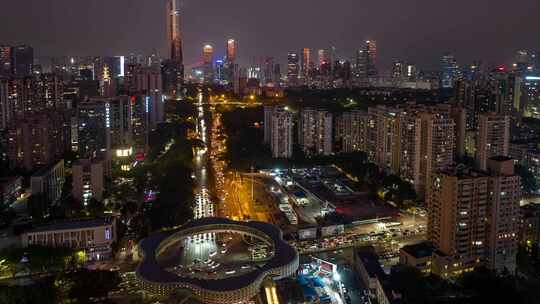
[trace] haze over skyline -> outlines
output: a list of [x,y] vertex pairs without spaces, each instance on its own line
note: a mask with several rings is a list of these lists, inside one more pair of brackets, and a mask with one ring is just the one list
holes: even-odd
[[[421,67],[437,67],[440,56],[446,52],[453,52],[461,65],[481,58],[484,62],[509,63],[517,49],[540,49],[540,41],[535,39],[534,31],[540,27],[540,19],[536,18],[537,0],[516,0],[510,5],[503,0],[445,1],[412,0],[408,1],[388,0],[367,3],[355,0],[332,0],[332,6],[322,1],[300,0],[248,1],[185,0],[183,4],[182,23],[186,67],[191,66],[200,60],[203,44],[210,43],[215,47],[216,55],[223,55],[227,38],[235,38],[239,44],[239,62],[244,65],[251,63],[254,58],[273,56],[283,63],[288,51],[309,47],[314,49],[336,47],[340,56],[350,58],[365,39],[376,39],[378,44],[379,64],[386,68],[396,59],[414,61]],[[27,44],[33,46],[38,56],[85,55],[113,55],[133,53],[149,54],[155,48],[160,56],[168,56],[166,37],[165,0],[60,0],[50,1],[21,0],[5,3],[0,13],[0,44]]]

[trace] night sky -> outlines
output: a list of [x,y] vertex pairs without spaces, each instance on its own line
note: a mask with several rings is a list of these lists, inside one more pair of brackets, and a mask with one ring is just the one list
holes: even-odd
[[[217,54],[223,54],[226,38],[233,37],[239,41],[239,59],[241,64],[249,64],[256,58],[274,56],[283,62],[288,50],[298,50],[303,47],[320,48],[336,47],[340,55],[350,57],[366,38],[377,39],[381,64],[387,67],[395,59],[411,60],[424,67],[435,67],[441,53],[452,51],[461,64],[479,58],[487,62],[508,63],[517,49],[540,49],[540,19],[538,15],[540,4],[538,0],[370,0],[184,0],[183,21],[185,63],[189,66],[199,61],[203,43],[213,43]],[[37,56],[78,55],[115,55],[133,52],[148,54],[155,48],[161,56],[166,54],[165,0],[2,0],[0,12],[0,44],[28,44],[34,46]]]

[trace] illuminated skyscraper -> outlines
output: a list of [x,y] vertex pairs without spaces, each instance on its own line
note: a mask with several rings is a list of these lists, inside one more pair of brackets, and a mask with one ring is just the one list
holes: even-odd
[[165,91],[171,98],[175,98],[181,95],[181,89],[183,82],[184,74],[183,57],[180,16],[180,0],[169,0],[167,13],[168,25],[168,31],[170,47],[170,60],[164,61],[162,65],[163,86]]
[[451,88],[454,86],[454,82],[458,79],[460,74],[456,59],[452,54],[448,53],[443,56],[441,60],[442,76],[442,86],[445,88]]
[[180,0],[169,0],[169,5],[168,9],[169,17],[169,36],[171,52],[171,57],[170,59],[179,64],[183,64],[183,55],[181,34],[180,13]]
[[12,65],[13,71],[16,76],[21,77],[29,76],[32,74],[34,62],[34,55],[33,48],[29,46],[22,45],[13,48],[13,57]]
[[364,46],[359,49],[356,54],[356,60],[354,72],[354,76],[356,83],[360,86],[365,86],[369,84],[369,78],[376,77],[378,73],[376,66],[377,50],[376,41],[372,40],[366,40]]
[[319,50],[318,51],[318,61],[319,71],[321,75],[325,75],[326,76],[331,74],[332,65],[332,61],[331,54],[329,50],[321,49]]
[[0,45],[0,76],[2,76],[6,77],[11,75],[12,71],[12,48],[9,46]]
[[208,44],[203,47],[202,61],[203,63],[202,68],[204,76],[204,82],[207,83],[212,82],[214,77],[213,68],[213,62],[214,50],[212,46]]
[[311,50],[308,48],[304,48],[302,54],[302,75],[306,80],[310,78],[310,74],[311,70],[310,71],[311,55]]
[[227,58],[226,58],[229,63],[233,63],[236,61],[237,51],[237,44],[235,40],[236,39],[229,39],[227,42]]
[[211,65],[214,52],[214,50],[212,46],[208,44],[203,47],[203,63],[205,64],[210,63]]
[[287,77],[289,84],[289,86],[292,86],[297,85],[299,73],[299,62],[298,53],[294,52],[290,52],[288,55],[288,59],[287,64],[288,62],[287,71]]
[[373,77],[377,76],[376,60],[377,58],[377,46],[376,41],[372,40],[367,40],[366,43],[366,48],[367,56],[368,60],[367,71],[369,77]]

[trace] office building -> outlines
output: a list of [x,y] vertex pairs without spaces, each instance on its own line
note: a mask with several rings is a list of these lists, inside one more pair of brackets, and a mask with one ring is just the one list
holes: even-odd
[[12,64],[13,74],[18,77],[24,77],[33,75],[34,57],[34,52],[33,48],[29,46],[21,45],[22,46],[17,46],[12,49],[13,54],[12,55]]
[[524,108],[523,115],[526,117],[540,118],[540,77],[534,76],[526,76],[521,87],[520,106]]
[[106,218],[86,219],[62,221],[36,227],[26,231],[21,235],[21,239],[23,247],[40,245],[61,248],[65,247],[77,250],[84,250],[86,258],[90,261],[97,261],[112,258],[112,246],[117,240],[117,236],[115,218],[111,217]]
[[107,99],[97,98],[92,98],[78,104],[77,110],[78,128],[78,151],[80,156],[85,158],[94,157],[99,154],[103,153],[107,153],[111,151],[111,134],[110,130],[111,126],[111,117],[110,104]]
[[214,50],[212,46],[208,44],[203,47],[202,60],[202,69],[203,73],[204,83],[212,83],[214,79],[214,73],[213,62]]
[[377,55],[377,44],[375,40],[367,40],[366,43],[365,50],[367,54],[368,61],[367,62],[367,73],[368,77],[377,77],[378,73],[376,65]]
[[269,142],[273,158],[288,158],[292,157],[293,151],[293,134],[292,136],[294,120],[293,119],[293,114],[284,107],[265,107],[265,136]]
[[65,175],[64,160],[59,161],[51,164],[42,168],[32,175],[30,179],[31,193],[33,195],[43,195],[43,197],[49,204],[53,204],[57,203],[60,199],[62,194],[62,190],[65,182]]
[[8,87],[9,82],[6,80],[0,79],[0,130],[6,130],[10,124],[15,118],[15,105],[14,100],[10,97],[9,90],[9,85]]
[[134,88],[134,95],[141,94],[145,96],[145,112],[148,117],[149,130],[155,130],[158,124],[164,122],[164,100],[161,74],[157,69],[148,67],[138,67],[134,73],[134,79],[135,83]]
[[301,111],[298,126],[298,138],[299,144],[303,152],[307,155],[330,155],[333,151],[333,118],[332,114],[324,110],[306,108]]
[[312,64],[311,54],[311,50],[308,48],[304,48],[302,52],[302,67],[301,65],[302,76],[304,79],[304,83],[309,83],[310,77],[311,79],[312,68],[313,62]]
[[236,61],[237,53],[237,42],[234,40],[236,39],[228,39],[227,44],[226,56],[226,60],[230,63],[234,63]]
[[318,71],[320,76],[330,76],[332,73],[332,59],[331,54],[329,50],[321,49],[319,50],[318,51]]
[[291,86],[295,86],[298,84],[299,70],[300,72],[299,65],[299,57],[297,53],[295,52],[289,52],[288,56],[287,65],[287,75],[288,85]]
[[499,115],[495,113],[488,113],[479,115],[478,132],[476,138],[476,154],[475,158],[477,167],[482,170],[487,170],[487,163],[488,159],[497,156],[509,156],[510,128],[510,120],[508,116],[503,115]]
[[73,179],[72,184],[72,194],[75,199],[81,202],[86,206],[93,198],[99,202],[103,201],[104,183],[105,172],[107,165],[104,160],[97,159],[93,159],[80,159],[74,162],[72,168]]
[[441,78],[443,88],[450,88],[454,87],[454,82],[459,80],[460,76],[459,65],[458,67],[456,59],[453,54],[447,53],[442,57],[441,62],[442,76],[442,80]]
[[0,77],[9,77],[11,76],[13,71],[12,68],[12,46],[0,45]]

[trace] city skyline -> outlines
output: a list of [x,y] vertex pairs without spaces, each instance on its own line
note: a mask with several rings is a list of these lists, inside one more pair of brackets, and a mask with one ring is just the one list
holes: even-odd
[[[315,50],[335,46],[340,56],[350,59],[365,39],[376,39],[378,44],[379,64],[387,71],[394,60],[405,60],[415,62],[421,67],[436,68],[443,53],[452,51],[461,65],[479,59],[497,64],[509,64],[518,49],[540,49],[539,43],[530,40],[538,23],[533,16],[535,0],[520,0],[519,10],[514,10],[512,15],[502,17],[507,8],[499,1],[489,1],[490,14],[482,14],[488,2],[483,0],[468,4],[464,12],[465,1],[435,4],[424,0],[417,0],[407,5],[388,0],[378,3],[359,3],[349,0],[340,0],[335,11],[329,11],[321,4],[309,4],[304,0],[286,3],[280,0],[262,10],[259,2],[225,4],[205,0],[201,1],[183,1],[181,10],[186,68],[195,65],[200,59],[200,50],[204,44],[212,44],[219,56],[225,55],[227,39],[233,38],[238,41],[238,61],[245,66],[253,61],[272,55],[284,64],[288,52],[292,50],[299,52],[306,46]],[[34,46],[37,56],[86,55],[115,55],[133,53],[150,54],[155,48],[161,57],[168,57],[167,33],[162,29],[166,26],[165,14],[167,1],[121,0],[111,3],[101,0],[89,2],[60,0],[53,3],[26,1],[10,2],[0,15],[0,24],[10,25],[0,27],[0,36],[6,44],[26,44]],[[131,22],[117,22],[123,15],[130,16]],[[262,22],[275,17],[280,22]],[[521,28],[518,33],[507,30]]]

